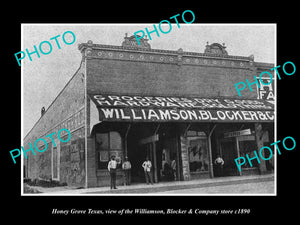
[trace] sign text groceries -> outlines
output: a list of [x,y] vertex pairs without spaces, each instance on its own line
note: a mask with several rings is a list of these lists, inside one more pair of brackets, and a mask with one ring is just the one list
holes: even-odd
[[[35,140],[34,145],[36,151],[41,152],[45,152],[47,149],[49,141],[48,141],[43,138],[39,138]],[[57,134],[57,138],[62,142],[68,142],[71,138],[71,134],[69,130],[64,128],[62,129],[60,129]],[[21,155],[21,151],[18,149],[14,149],[10,151],[10,154],[14,162],[15,165],[16,163],[15,158],[20,156]],[[33,155],[36,155],[33,147],[31,143],[29,141],[28,145],[31,147],[29,149],[25,150],[23,146],[21,146],[22,151],[26,159],[27,159],[27,155],[26,152],[31,151]],[[54,140],[53,135],[55,135],[55,132],[52,133],[45,136],[46,138],[49,136],[53,144],[53,147],[56,147],[56,144]],[[60,137],[65,135],[68,134],[68,138],[65,140]],[[44,146],[43,150],[38,148],[41,147]],[[12,153],[17,152],[16,156]],[[39,144],[40,141],[40,143],[42,142],[44,144]]]
[[[131,96],[126,96],[94,95],[93,99],[99,107],[100,119],[103,120],[129,120],[152,121],[165,121],[174,120],[183,121],[181,120],[190,121],[200,120],[237,121],[274,121],[274,112],[271,105],[266,105],[262,102],[257,100],[240,100],[218,99],[186,98],[149,97]],[[253,111],[250,109],[256,109]]]

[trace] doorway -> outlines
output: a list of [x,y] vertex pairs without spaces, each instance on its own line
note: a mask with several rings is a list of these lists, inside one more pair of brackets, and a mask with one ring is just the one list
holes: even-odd
[[161,168],[160,172],[160,176],[162,181],[174,181],[181,180],[180,168],[180,164],[181,162],[178,156],[179,156],[178,141],[176,136],[170,136],[164,133],[162,133],[161,138],[159,144],[159,151],[160,156],[159,160],[159,164]]
[[142,165],[146,158],[148,150],[148,147],[145,145],[138,145],[138,142],[136,138],[130,137],[130,139],[128,141],[128,157],[132,167],[131,168],[131,182],[134,183],[141,183],[145,182],[145,177]]
[[160,169],[157,166],[157,151],[156,144],[159,138],[158,134],[153,135],[155,126],[149,124],[139,123],[132,126],[130,131],[127,137],[127,154],[132,166],[131,171],[132,183],[145,183],[145,177],[144,170],[142,166],[143,162],[145,161],[148,156],[152,164],[152,171],[151,169],[153,180],[154,182],[158,182],[158,175],[157,171]]
[[158,124],[136,124],[131,129],[127,138],[127,148],[128,146],[127,154],[132,165],[131,173],[132,175],[132,183],[145,183],[145,177],[142,165],[147,156],[149,158],[152,164],[152,170],[153,180],[155,183],[163,181],[169,181],[182,180],[180,152],[178,138],[176,131],[172,124],[162,124],[159,129],[156,129]]
[[236,145],[235,138],[230,138],[226,139],[223,139],[220,144],[220,156],[223,158],[224,162],[223,171],[218,174],[215,175],[218,176],[226,176],[239,175],[234,159],[238,157]]

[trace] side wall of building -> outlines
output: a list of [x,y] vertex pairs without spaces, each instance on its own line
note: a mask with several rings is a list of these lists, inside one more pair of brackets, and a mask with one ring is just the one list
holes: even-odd
[[[63,89],[25,137],[23,141],[24,150],[30,149],[29,143],[31,143],[35,154],[34,156],[32,151],[27,151],[27,160],[24,156],[25,173],[27,177],[33,179],[37,178],[46,179],[55,179],[61,182],[65,182],[69,185],[82,186],[85,184],[85,98],[85,74],[84,72],[85,66],[83,61],[80,67]],[[63,128],[68,129],[71,133],[71,139],[66,142],[62,142],[57,138],[58,131]],[[44,138],[47,142],[47,149],[43,152],[38,152],[33,145],[38,138]],[[37,147],[42,150],[46,147],[43,141],[37,141]],[[60,135],[64,141],[68,137],[67,133],[62,132]],[[50,137],[44,137],[54,132],[53,136],[54,144]]]

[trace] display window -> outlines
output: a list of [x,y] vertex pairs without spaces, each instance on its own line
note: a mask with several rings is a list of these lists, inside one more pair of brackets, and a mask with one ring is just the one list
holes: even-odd
[[[254,136],[244,136],[242,139],[240,136],[239,141],[240,158],[241,157],[247,158],[246,157],[246,153],[250,159],[254,157],[255,157],[254,150],[257,149],[257,145]],[[251,168],[256,168],[258,167],[258,163],[256,159],[255,160],[251,160],[252,166],[250,165],[248,160],[246,160],[245,164],[242,165],[242,169]]]
[[193,131],[191,130],[187,132],[187,141],[188,145],[189,161],[190,172],[195,172],[208,171],[209,161],[208,154],[208,150],[207,137],[205,133],[201,131]]
[[96,151],[97,159],[98,169],[107,169],[107,166],[110,159],[110,157],[114,155],[116,157],[116,161],[120,164],[123,157],[122,140],[122,139],[119,133],[117,132],[111,131],[113,132],[101,133],[96,133]]

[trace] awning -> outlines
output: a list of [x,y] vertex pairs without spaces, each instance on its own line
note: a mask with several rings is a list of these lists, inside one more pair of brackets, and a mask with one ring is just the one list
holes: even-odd
[[107,121],[160,122],[176,121],[181,122],[210,122],[270,122],[274,121],[274,105],[271,103],[261,99],[253,100],[225,98],[178,97],[155,96],[122,95],[88,94],[97,107],[99,112],[99,121]]

